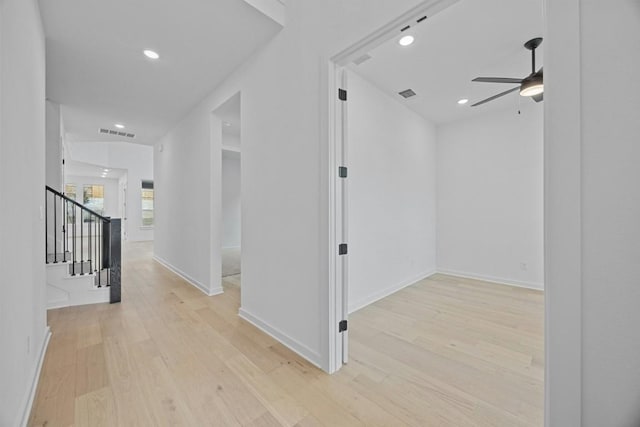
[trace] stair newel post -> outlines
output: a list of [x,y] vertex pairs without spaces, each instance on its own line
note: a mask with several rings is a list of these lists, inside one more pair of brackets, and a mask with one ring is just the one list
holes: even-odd
[[[102,247],[102,263],[104,268],[108,270],[111,266],[110,255],[110,230],[111,224],[107,216],[107,220],[103,222]],[[106,285],[109,286],[110,282],[109,273],[107,273]]]
[[111,219],[109,227],[110,253],[110,286],[110,303],[114,303],[121,302],[121,219]]

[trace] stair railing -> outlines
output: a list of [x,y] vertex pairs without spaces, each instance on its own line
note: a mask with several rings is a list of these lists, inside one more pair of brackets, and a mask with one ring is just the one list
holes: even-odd
[[45,259],[47,264],[68,263],[70,276],[83,275],[95,275],[94,283],[97,288],[110,287],[110,303],[120,302],[121,290],[121,252],[120,219],[114,219],[103,216],[50,187],[46,185],[45,196]]

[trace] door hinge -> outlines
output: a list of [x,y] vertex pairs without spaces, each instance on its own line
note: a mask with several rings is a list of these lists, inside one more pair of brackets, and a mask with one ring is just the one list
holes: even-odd
[[348,172],[347,167],[340,166],[338,169],[339,169],[339,177],[342,178],[347,178],[347,174]]
[[339,245],[339,255],[346,255],[348,252],[348,245],[345,243]]
[[343,89],[339,88],[341,89],[338,89],[338,96],[339,100],[343,101],[347,101],[347,91]]
[[339,322],[339,333],[346,331],[347,331],[348,327],[348,322],[347,320],[343,320]]
[[65,159],[62,159],[62,163],[64,166],[65,162]]

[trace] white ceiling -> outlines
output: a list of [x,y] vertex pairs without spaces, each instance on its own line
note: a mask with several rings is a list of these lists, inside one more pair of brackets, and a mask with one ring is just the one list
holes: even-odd
[[[397,43],[400,35],[369,52],[372,58],[359,65],[351,64],[350,68],[421,115],[437,123],[444,123],[462,119],[484,112],[508,108],[518,109],[519,102],[532,103],[531,99],[521,97],[517,91],[492,102],[476,107],[469,105],[516,86],[507,84],[476,83],[470,81],[476,77],[506,77],[523,78],[531,72],[530,52],[522,46],[529,39],[542,36],[543,28],[542,0],[462,0],[449,8],[402,33],[414,35],[416,42],[405,48]],[[413,89],[418,95],[406,100],[397,93],[408,88]],[[541,67],[544,43],[536,52],[537,68]],[[462,106],[457,104],[458,99],[469,98],[469,104]]]
[[109,171],[106,174],[105,179],[118,179],[127,173],[127,169],[109,168],[104,166],[70,160],[65,163],[65,175],[68,176],[97,177],[102,177],[105,169]]
[[[119,140],[98,134],[98,128],[112,128],[115,123],[123,123],[128,131],[137,134],[134,142],[151,144],[164,134],[209,92],[254,52],[274,36],[282,27],[242,0],[136,0],[39,0],[47,41],[47,95],[49,99],[62,105],[65,128],[70,141],[98,141]],[[143,49],[151,49],[160,53],[160,60],[152,61],[142,54]]]

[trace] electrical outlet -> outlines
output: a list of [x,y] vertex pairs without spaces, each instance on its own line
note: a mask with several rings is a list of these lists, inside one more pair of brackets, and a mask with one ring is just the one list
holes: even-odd
[[527,263],[522,262],[521,264],[520,262],[520,266],[521,270],[525,271],[529,268],[528,267]]

